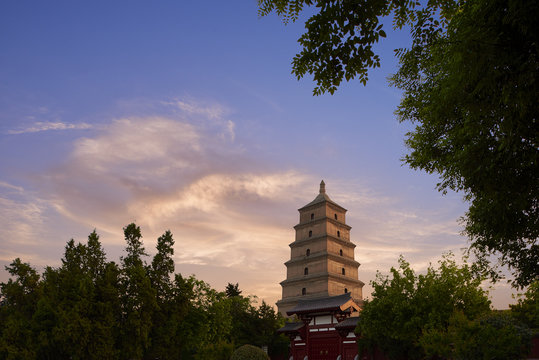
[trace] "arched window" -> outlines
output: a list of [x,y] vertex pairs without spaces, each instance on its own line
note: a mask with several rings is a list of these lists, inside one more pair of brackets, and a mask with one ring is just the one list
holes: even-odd
[[343,256],[343,251],[344,250],[340,249],[340,256]]
[[337,231],[337,236],[340,237],[340,231]]
[[302,288],[302,295],[306,295],[306,288]]
[[346,287],[344,290],[344,293],[348,293],[348,289]]
[[345,275],[345,268],[342,268],[342,275]]
[[337,214],[335,212],[334,217],[336,221],[338,218]]
[[310,256],[310,249],[307,249],[306,252],[306,256]]
[[311,237],[312,237],[312,230],[309,230],[309,232],[308,236]]
[[310,217],[312,221],[314,218],[314,213],[313,214],[312,212]]
[[305,267],[304,270],[304,275],[308,275],[308,267]]

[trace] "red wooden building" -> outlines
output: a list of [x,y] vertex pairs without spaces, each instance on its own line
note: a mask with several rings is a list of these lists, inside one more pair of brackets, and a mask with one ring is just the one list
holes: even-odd
[[279,332],[288,335],[291,340],[289,360],[358,360],[357,336],[353,333],[359,318],[359,307],[352,298],[350,293],[339,295],[307,300],[300,300],[296,306],[286,313],[290,316],[295,316],[299,321],[287,323]]

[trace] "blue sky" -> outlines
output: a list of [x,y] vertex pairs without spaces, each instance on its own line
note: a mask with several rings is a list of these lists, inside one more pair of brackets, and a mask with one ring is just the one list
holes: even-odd
[[[392,49],[408,45],[407,34],[388,31],[389,39],[377,47],[383,66],[371,72],[367,87],[353,81],[342,85],[335,95],[312,96],[313,83],[309,77],[298,82],[291,73],[290,61],[299,49],[296,40],[304,29],[301,21],[286,26],[274,15],[259,19],[255,1],[234,2],[50,1],[1,1],[0,7],[0,264],[4,266],[17,256],[41,269],[45,265],[58,265],[66,242],[71,238],[82,242],[95,227],[111,260],[117,260],[123,251],[122,227],[135,220],[142,229],[147,250],[152,253],[157,237],[169,228],[174,233],[176,271],[194,275],[223,290],[227,282],[238,282],[246,294],[255,294],[273,304],[280,296],[280,282],[285,276],[284,262],[290,257],[288,244],[294,240],[293,226],[299,221],[297,210],[317,196],[319,180],[325,179],[329,196],[349,210],[347,219],[356,248],[360,279],[368,284],[377,270],[387,273],[402,253],[419,273],[448,250],[458,254],[467,243],[456,220],[467,210],[459,194],[442,195],[435,190],[437,177],[412,170],[402,164],[404,134],[411,129],[411,124],[399,124],[393,114],[401,93],[387,84],[387,78],[397,66]],[[501,283],[493,292],[493,305],[504,309],[511,300],[512,289]],[[0,280],[5,281],[7,274],[2,270]]]

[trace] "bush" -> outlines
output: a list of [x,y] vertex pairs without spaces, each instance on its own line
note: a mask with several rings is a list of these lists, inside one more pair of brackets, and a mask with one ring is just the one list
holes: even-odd
[[235,350],[230,360],[269,360],[269,358],[265,352],[261,349],[257,347],[250,345],[244,345]]

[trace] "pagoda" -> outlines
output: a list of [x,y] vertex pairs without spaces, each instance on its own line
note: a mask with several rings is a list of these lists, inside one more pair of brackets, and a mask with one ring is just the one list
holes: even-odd
[[360,264],[354,259],[354,250],[356,246],[350,240],[350,226],[346,224],[346,214],[347,210],[330,199],[326,193],[324,181],[321,181],[318,196],[312,201],[298,210],[300,215],[299,223],[295,227],[295,241],[289,244],[291,251],[291,257],[285,264],[287,271],[286,279],[280,283],[282,287],[282,299],[277,302],[279,312],[285,316],[291,316],[287,312],[295,307],[300,300],[307,300],[320,299],[349,293],[352,300],[358,304],[362,304],[362,288],[364,284],[358,278],[358,268]]

